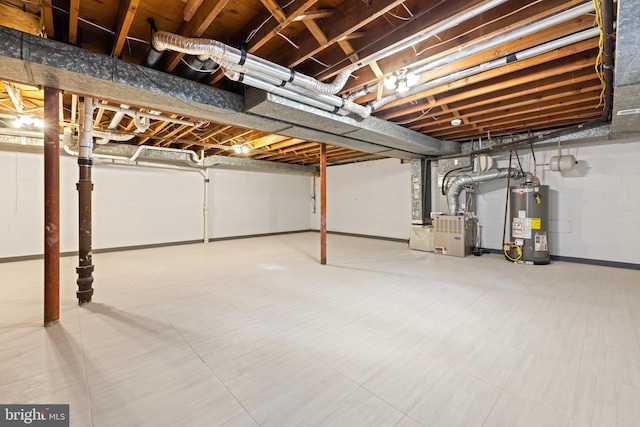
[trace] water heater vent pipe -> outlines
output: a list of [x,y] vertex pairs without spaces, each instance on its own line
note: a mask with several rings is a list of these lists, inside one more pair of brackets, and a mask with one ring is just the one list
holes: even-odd
[[474,175],[459,175],[450,186],[447,192],[447,202],[450,214],[453,215],[458,215],[459,204],[458,199],[460,193],[465,186],[481,182],[504,178],[509,176],[513,179],[517,179],[521,178],[525,175],[519,169],[505,168],[499,168],[501,169],[492,170]]

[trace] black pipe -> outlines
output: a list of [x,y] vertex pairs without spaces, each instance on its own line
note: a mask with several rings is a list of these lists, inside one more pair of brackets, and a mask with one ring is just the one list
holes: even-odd
[[[76,270],[78,277],[76,281],[78,287],[77,294],[79,305],[83,305],[92,301],[93,290],[92,286],[94,279],[92,275],[94,268],[92,261],[92,193],[93,189],[92,176],[92,169],[91,146],[79,150],[78,164],[79,170],[79,179],[77,184],[77,188],[79,199],[79,264]],[[92,113],[93,109],[93,101],[89,98],[85,98],[84,103],[84,109],[81,119],[82,125],[79,145],[82,145],[88,131],[90,139],[92,136],[92,122],[87,123],[85,116],[85,109],[89,108]]]

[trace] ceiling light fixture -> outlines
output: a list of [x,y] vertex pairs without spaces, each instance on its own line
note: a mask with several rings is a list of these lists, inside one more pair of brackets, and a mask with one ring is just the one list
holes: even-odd
[[233,147],[234,152],[238,154],[248,154],[249,152],[249,147],[248,147],[244,145],[235,144]]
[[462,120],[459,118],[455,118],[451,120],[451,125],[456,126],[460,126],[462,124]]
[[419,82],[420,78],[418,75],[411,73],[406,70],[399,70],[386,77],[383,81],[384,87],[389,90],[393,90],[395,89],[397,93],[406,93],[410,88],[414,86]]
[[34,117],[27,115],[22,114],[13,120],[12,125],[16,128],[21,128],[36,129],[38,130],[43,128],[43,123],[40,118]]

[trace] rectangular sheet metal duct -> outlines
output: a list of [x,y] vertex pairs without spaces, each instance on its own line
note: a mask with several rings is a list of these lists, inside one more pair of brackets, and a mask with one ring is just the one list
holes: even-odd
[[116,58],[94,53],[69,45],[19,32],[5,27],[0,27],[0,78],[38,86],[45,86],[114,101],[135,100],[135,104],[164,111],[311,141],[321,142],[371,153],[378,153],[393,157],[414,158],[424,155],[445,155],[459,152],[458,143],[440,141],[391,123],[373,118],[362,120],[339,116],[312,109],[301,109],[297,105],[281,103],[282,108],[275,108],[277,103],[266,92],[252,91],[253,97],[246,102],[242,96],[141,66],[124,62]]

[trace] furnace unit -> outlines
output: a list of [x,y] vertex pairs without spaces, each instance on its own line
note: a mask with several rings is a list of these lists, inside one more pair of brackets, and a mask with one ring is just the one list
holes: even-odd
[[477,219],[473,218],[465,219],[463,215],[457,215],[451,216],[443,215],[435,216],[434,223],[434,244],[435,252],[453,256],[463,257],[471,254],[477,238]]

